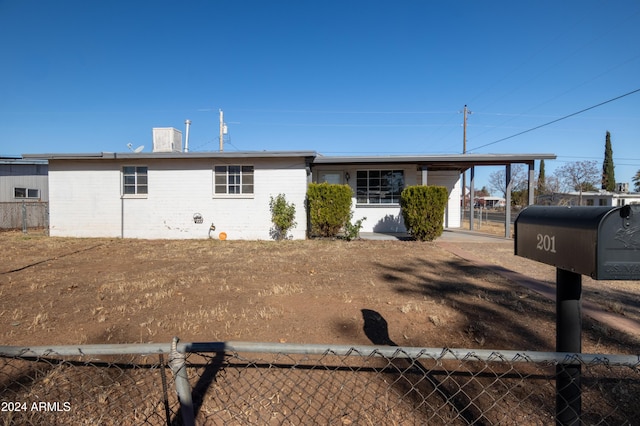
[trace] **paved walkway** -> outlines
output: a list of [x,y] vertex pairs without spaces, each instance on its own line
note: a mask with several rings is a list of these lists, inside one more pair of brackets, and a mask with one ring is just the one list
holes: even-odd
[[[474,231],[455,229],[445,229],[441,237],[440,237],[435,241],[451,241],[462,242],[467,241],[471,242],[494,241],[498,240],[507,241],[511,241],[513,240],[502,237]],[[385,233],[365,232],[361,232],[359,236],[363,239],[374,240],[410,240],[412,239],[408,233]]]
[[[529,288],[554,301],[556,300],[556,289],[555,284],[537,280],[499,265],[489,263],[464,249],[464,244],[472,243],[495,242],[503,241],[504,243],[513,245],[514,240],[477,232],[455,229],[457,230],[445,230],[441,236],[435,242],[438,246],[461,258],[465,259],[475,265],[491,271],[519,285]],[[613,329],[618,330],[640,339],[640,322],[614,313],[602,310],[600,305],[591,301],[582,299],[582,313]],[[390,234],[372,233],[361,233],[361,238],[376,240],[403,240],[410,239],[409,235],[405,233]]]

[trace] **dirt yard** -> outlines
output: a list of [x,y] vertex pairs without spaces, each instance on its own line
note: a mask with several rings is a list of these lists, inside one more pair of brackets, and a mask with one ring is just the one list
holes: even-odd
[[[555,345],[555,302],[449,252],[440,242],[315,240],[311,241],[259,242],[204,240],[189,241],[51,238],[40,233],[0,232],[0,332],[2,345],[46,345],[108,343],[169,342],[174,335],[185,341],[213,341],[236,340],[300,343],[351,344],[394,344],[402,346],[444,347],[552,351]],[[596,282],[584,279],[584,299],[597,300],[603,310],[640,322],[637,282]],[[513,242],[498,239],[491,243],[457,243],[483,261],[508,268],[538,280],[554,281],[554,269],[513,256]],[[640,335],[618,333],[615,329],[584,318],[583,352],[640,354]],[[388,333],[368,333],[364,318],[386,322]]]

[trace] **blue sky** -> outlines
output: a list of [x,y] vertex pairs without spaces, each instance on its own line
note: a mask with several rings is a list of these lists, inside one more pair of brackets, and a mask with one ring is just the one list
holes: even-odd
[[[467,150],[477,153],[556,153],[559,160],[547,163],[547,174],[566,162],[603,159],[606,130],[611,132],[617,181],[629,182],[640,166],[640,91],[518,137],[509,137],[628,93],[640,89],[640,3],[636,1],[486,1],[431,2],[423,1],[177,1],[70,1],[0,0],[0,134],[0,155],[126,151],[128,142],[150,151],[152,127],[176,127],[184,132],[184,120],[191,119],[190,151],[218,150],[218,110],[223,108],[229,132],[225,150],[314,150],[327,155],[372,154],[441,154],[462,152],[462,109],[468,104]],[[481,187],[493,168],[477,171]]]

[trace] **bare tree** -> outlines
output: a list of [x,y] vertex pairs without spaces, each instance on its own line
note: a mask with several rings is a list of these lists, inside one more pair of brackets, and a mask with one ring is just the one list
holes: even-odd
[[599,181],[601,177],[596,161],[580,161],[578,162],[567,163],[556,170],[556,174],[562,186],[565,190],[572,191],[572,190],[579,191],[579,205],[582,205],[582,195],[583,191],[594,188]]
[[545,180],[545,189],[547,193],[552,193],[550,194],[556,193],[561,191],[561,187],[562,187],[560,180],[557,175],[553,175],[551,176],[547,176]]
[[536,204],[548,205],[552,205],[557,198],[557,194],[561,192],[561,186],[559,178],[554,174],[552,175],[548,175],[545,177],[544,188],[544,192],[539,192],[537,199]]
[[[504,198],[506,198],[506,188],[507,184],[506,179],[506,173],[505,168],[491,173],[488,179],[490,189],[494,192],[500,194]],[[512,187],[512,191],[516,191],[526,189],[528,183],[526,170],[524,165],[520,164],[512,164],[511,176],[513,184]]]

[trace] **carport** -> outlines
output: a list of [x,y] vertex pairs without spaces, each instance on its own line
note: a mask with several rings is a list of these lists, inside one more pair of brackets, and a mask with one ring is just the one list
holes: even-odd
[[[457,155],[447,156],[451,159],[450,163],[445,160],[436,162],[431,162],[423,166],[423,174],[427,170],[438,170],[443,168],[456,169],[460,170],[461,175],[470,169],[470,196],[468,209],[470,221],[469,227],[470,231],[474,229],[475,181],[475,167],[480,166],[504,166],[506,175],[506,185],[505,192],[506,196],[505,221],[505,237],[509,238],[511,234],[511,193],[513,185],[512,174],[512,164],[525,164],[528,168],[527,181],[528,205],[533,205],[535,202],[535,190],[534,186],[535,180],[535,160],[556,160],[556,154],[461,154]],[[464,193],[465,189],[463,187],[463,200],[466,198]]]

